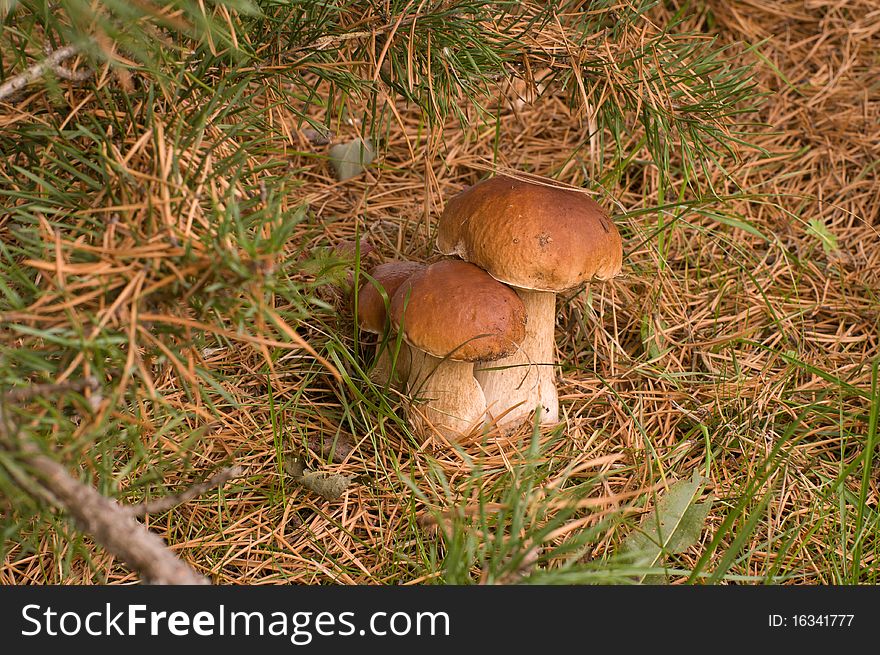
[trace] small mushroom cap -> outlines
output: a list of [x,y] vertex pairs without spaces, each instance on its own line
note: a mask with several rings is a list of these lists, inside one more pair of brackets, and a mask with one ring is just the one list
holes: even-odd
[[435,356],[461,361],[490,361],[512,354],[525,337],[526,315],[525,307],[515,291],[499,282],[475,265],[458,260],[444,260],[429,266],[422,271],[414,274],[402,284],[392,298],[391,319],[396,329],[403,330],[404,339],[412,346]]
[[480,182],[451,198],[439,220],[437,243],[442,254],[456,255],[483,268],[500,281],[523,289],[556,292],[571,289],[593,278],[604,280],[612,278],[620,272],[622,263],[622,242],[618,231],[603,208],[582,192],[524,181],[504,176],[497,176]]
[[[360,286],[357,297],[357,315],[360,328],[367,332],[382,334],[386,326],[386,304],[375,283],[369,279],[365,279]],[[390,261],[377,266],[368,273],[385,291],[390,301],[401,284],[415,273],[424,269],[425,265],[417,262],[399,261]]]

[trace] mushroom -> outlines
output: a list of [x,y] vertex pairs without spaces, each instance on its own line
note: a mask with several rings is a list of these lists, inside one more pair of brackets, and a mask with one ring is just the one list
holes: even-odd
[[381,335],[377,348],[377,353],[373,368],[370,373],[370,379],[375,383],[384,385],[388,383],[395,387],[401,387],[408,375],[411,354],[408,346],[404,341],[397,349],[395,340],[384,338],[390,334],[387,309],[390,305],[390,300],[401,284],[413,274],[424,269],[425,265],[417,262],[399,261],[392,261],[375,266],[368,274],[368,279],[363,282],[357,294],[357,318],[360,329],[366,332]]
[[497,281],[477,266],[458,260],[443,260],[415,273],[400,285],[391,301],[391,320],[411,348],[411,361],[407,389],[414,398],[425,399],[421,409],[409,408],[410,420],[416,430],[425,433],[432,427],[445,437],[454,440],[466,435],[484,423],[486,416],[486,400],[482,389],[473,375],[473,362],[494,360],[513,353],[526,334],[526,312],[522,302],[513,290]]
[[558,394],[555,384],[555,293],[575,288],[592,279],[607,280],[621,272],[622,246],[620,235],[602,207],[582,192],[500,176],[480,182],[451,198],[440,218],[437,237],[439,250],[446,255],[456,255],[483,268],[494,278],[513,287],[523,301],[528,317],[525,339],[517,352],[486,367],[477,366],[474,374],[484,390],[489,412],[501,426],[511,427],[526,419],[536,407],[541,407],[540,424],[557,423],[559,414]]

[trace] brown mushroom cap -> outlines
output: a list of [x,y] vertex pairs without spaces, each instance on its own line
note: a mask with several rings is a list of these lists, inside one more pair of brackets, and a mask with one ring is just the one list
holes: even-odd
[[[357,314],[359,326],[363,331],[379,334],[384,332],[386,324],[386,305],[383,297],[373,282],[367,278],[361,285],[357,298]],[[399,261],[393,261],[381,264],[372,269],[369,274],[385,291],[390,301],[401,284],[415,273],[424,269],[425,265],[417,262]]]
[[402,329],[407,343],[436,357],[445,357],[459,361],[490,361],[511,354],[525,337],[526,314],[522,301],[512,289],[500,283],[477,266],[458,260],[444,260],[431,265],[413,275],[402,284],[392,298],[391,317],[395,328]]
[[583,193],[558,187],[547,186],[498,175],[480,182],[451,198],[439,220],[437,243],[442,254],[456,255],[483,268],[500,281],[524,289],[556,292],[571,289],[593,278],[609,279],[619,273],[622,265],[622,245],[619,233],[601,206]]

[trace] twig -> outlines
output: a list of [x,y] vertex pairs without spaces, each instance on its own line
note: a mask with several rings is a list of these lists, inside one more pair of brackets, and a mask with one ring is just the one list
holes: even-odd
[[196,572],[172,553],[162,539],[137,521],[134,511],[73,478],[64,467],[39,451],[35,444],[21,438],[21,433],[17,432],[0,407],[0,448],[14,454],[32,474],[34,485],[22,484],[22,488],[33,495],[37,486],[46,490],[38,495],[43,499],[49,499],[61,509],[72,516],[80,530],[88,534],[108,551],[139,573],[144,581],[153,584],[209,584],[208,579]]
[[54,384],[34,384],[24,388],[13,389],[0,396],[0,401],[5,402],[22,402],[38,396],[60,393],[68,391],[75,391],[80,392],[88,389],[94,391],[98,389],[98,383],[97,378],[90,376],[84,379]]
[[322,51],[332,46],[337,46],[348,41],[370,37],[382,32],[370,31],[359,31],[355,32],[347,33],[336,35],[325,35],[308,44],[297,46],[288,50],[286,54],[308,51]]
[[59,507],[74,518],[80,530],[90,535],[108,551],[122,560],[143,577],[144,581],[154,584],[209,584],[208,580],[196,572],[174,555],[160,537],[138,522],[132,509],[122,505],[74,479],[60,464],[31,448],[20,447],[18,455],[56,501]]
[[154,500],[128,506],[136,518],[142,518],[149,514],[162,513],[187,502],[215,488],[223,485],[227,482],[244,474],[244,469],[240,466],[233,466],[221,470],[206,481],[192,485],[181,493],[167,496]]
[[62,62],[75,56],[79,53],[80,49],[78,45],[69,45],[51,52],[44,60],[33,65],[23,72],[0,85],[0,101],[4,100],[41,77],[48,71],[53,71],[60,77],[67,79],[81,80],[86,78],[83,73],[75,72],[60,67]]
[[170,551],[162,539],[137,521],[133,511],[76,480],[58,463],[44,455],[33,452],[22,453],[22,458],[39,479],[40,483],[47,488],[57,500],[61,508],[72,516],[81,530],[89,534],[108,551],[125,562],[148,582],[154,584],[208,584],[208,580],[179,559]]
[[479,516],[481,512],[492,513],[499,512],[505,509],[506,505],[499,503],[486,503],[481,506],[478,502],[438,512],[426,510],[420,513],[417,518],[417,524],[430,535],[440,534],[447,538],[451,536],[455,519],[468,519]]
[[[543,551],[542,547],[534,545],[528,544],[516,569],[506,572],[496,579],[493,584],[500,585],[512,585],[518,583],[530,574],[535,568]],[[479,582],[480,586],[489,584],[489,577],[490,573],[488,568],[484,568]],[[510,561],[511,557],[506,559]]]
[[72,81],[86,81],[94,75],[94,71],[88,68],[81,70],[75,71],[59,65],[53,68],[53,72],[60,78]]

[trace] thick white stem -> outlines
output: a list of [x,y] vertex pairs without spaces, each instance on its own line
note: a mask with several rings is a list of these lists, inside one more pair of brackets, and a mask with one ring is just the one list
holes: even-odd
[[537,407],[541,407],[540,424],[552,424],[559,421],[558,395],[555,382],[555,322],[556,306],[554,293],[516,289],[525,307],[528,320],[525,337],[517,352],[510,356],[495,361],[479,363],[475,368],[475,377],[483,389],[486,399],[489,414],[500,427],[512,428],[526,421]]
[[484,423],[486,416],[486,403],[484,393],[473,376],[473,363],[439,359],[415,348],[411,348],[411,365],[407,388],[413,403],[408,412],[410,421],[417,432],[428,434],[436,430],[449,440],[460,440]]

